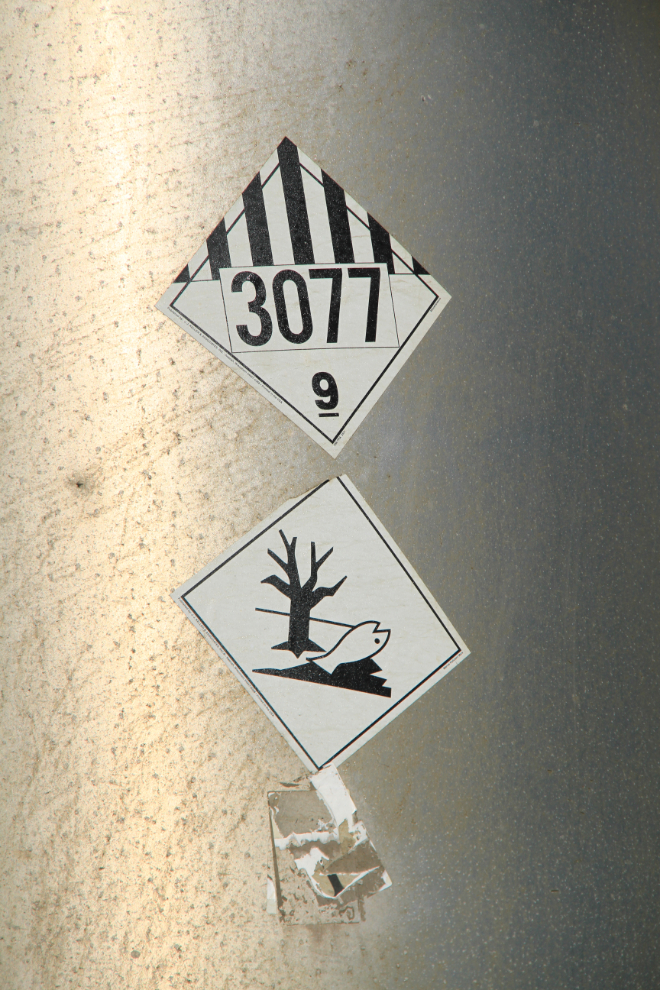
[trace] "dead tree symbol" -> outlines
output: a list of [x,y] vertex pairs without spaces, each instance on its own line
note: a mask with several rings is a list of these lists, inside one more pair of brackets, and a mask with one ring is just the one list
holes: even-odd
[[305,651],[323,652],[323,648],[312,641],[309,636],[310,612],[325,597],[334,596],[345,580],[346,575],[333,587],[315,587],[320,568],[333,551],[332,547],[317,562],[315,543],[311,542],[311,574],[305,584],[301,585],[296,556],[296,548],[297,536],[288,542],[282,530],[279,532],[287,552],[287,563],[280,559],[272,550],[268,549],[268,553],[284,571],[289,579],[288,585],[278,575],[271,575],[260,583],[269,584],[290,599],[289,626],[288,640],[271,648],[292,651],[297,658]]

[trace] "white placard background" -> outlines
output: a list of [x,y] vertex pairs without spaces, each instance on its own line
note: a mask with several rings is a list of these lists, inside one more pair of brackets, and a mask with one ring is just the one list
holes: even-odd
[[[172,595],[231,668],[311,770],[330,761],[340,763],[455,666],[469,651],[430,593],[346,476],[326,482],[305,496],[286,505]],[[323,649],[330,649],[348,627],[372,620],[391,632],[388,643],[375,658],[391,692],[391,698],[345,688],[256,672],[260,669],[304,664],[306,654],[297,659],[292,653],[271,648],[287,639],[288,615],[289,600],[275,588],[261,582],[273,573],[286,577],[268,554],[269,549],[286,560],[280,528],[289,542],[297,537],[296,557],[302,583],[310,574],[310,542],[316,543],[317,560],[332,547],[333,551],[320,570],[316,586],[333,586],[345,575],[346,580],[334,596],[325,598],[311,612],[310,635]],[[344,623],[344,628],[314,620]]]

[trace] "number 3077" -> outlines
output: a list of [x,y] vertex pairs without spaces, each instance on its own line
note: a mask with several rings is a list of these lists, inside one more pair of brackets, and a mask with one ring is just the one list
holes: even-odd
[[[327,313],[327,326],[322,327],[325,337],[324,344],[339,344],[339,333],[344,272],[342,267],[320,268],[276,270],[270,281],[270,297],[264,277],[256,270],[238,271],[231,279],[230,290],[232,294],[240,293],[244,299],[251,286],[252,296],[247,302],[248,312],[259,318],[259,326],[250,327],[245,323],[234,323],[230,330],[235,331],[242,342],[251,347],[262,347],[271,341],[274,329],[274,316],[281,339],[292,345],[304,345],[309,341],[319,320],[318,311],[314,319],[308,284],[326,279],[330,284],[330,304]],[[363,317],[364,344],[376,342],[381,275],[379,267],[359,267],[345,266],[348,279],[368,280],[369,289],[367,310]]]
[[[386,292],[381,300],[381,288],[388,283],[385,266],[375,265],[345,265],[330,267],[313,266],[278,267],[240,270],[221,269],[222,286],[232,351],[248,353],[257,349],[287,351],[301,349],[326,350],[397,346],[390,293]],[[339,390],[336,378],[328,371],[318,371],[312,376],[311,387],[319,417],[338,417]]]

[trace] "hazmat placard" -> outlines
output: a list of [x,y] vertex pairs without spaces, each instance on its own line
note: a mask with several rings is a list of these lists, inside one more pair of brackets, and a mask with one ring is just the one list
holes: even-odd
[[326,481],[300,498],[290,501],[173,593],[175,600],[310,769],[315,770],[332,761],[337,766],[437,682],[469,653],[454,627],[386,530],[346,476]]
[[291,141],[286,138],[158,302],[158,308],[244,378],[333,456],[337,455],[428,330],[451,297],[385,229]]

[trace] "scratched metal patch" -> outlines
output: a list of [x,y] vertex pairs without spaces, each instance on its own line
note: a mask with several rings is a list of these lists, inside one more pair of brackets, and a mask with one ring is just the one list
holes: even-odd
[[268,794],[274,867],[272,899],[275,913],[287,924],[354,923],[365,917],[365,899],[391,886],[391,881],[361,821],[357,817],[357,810],[335,767],[329,766],[298,785]]

